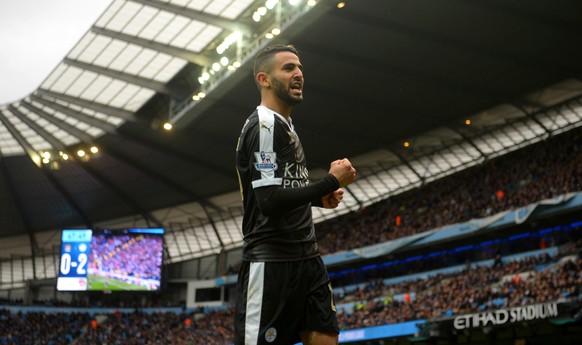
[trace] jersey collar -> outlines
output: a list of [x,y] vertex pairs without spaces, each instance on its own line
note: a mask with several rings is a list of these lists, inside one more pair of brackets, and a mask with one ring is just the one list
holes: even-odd
[[269,112],[273,113],[274,115],[278,117],[288,126],[290,130],[294,132],[294,128],[291,117],[290,116],[288,121],[283,115],[282,115],[262,105],[258,105],[257,109],[261,108],[268,111]]

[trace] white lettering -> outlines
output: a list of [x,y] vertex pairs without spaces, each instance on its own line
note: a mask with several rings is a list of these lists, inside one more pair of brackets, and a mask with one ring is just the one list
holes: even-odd
[[284,177],[292,177],[293,175],[291,171],[291,168],[296,165],[292,163],[286,163],[284,171]]
[[480,314],[474,314],[473,321],[473,326],[475,327],[479,327],[482,321],[483,325],[487,324],[486,323],[487,317],[486,313],[482,313]]
[[548,317],[554,317],[558,316],[558,312],[557,305],[556,303],[553,303],[546,305],[546,307],[548,311]]
[[527,313],[527,320],[532,320],[536,318],[537,318],[536,311],[536,306],[532,305],[526,307]]
[[283,182],[283,187],[286,188],[293,188],[302,187],[308,185],[308,181],[303,180],[291,179],[284,179]]
[[522,321],[523,316],[523,312],[522,308],[515,308],[516,314],[517,315],[516,320],[518,322]]
[[538,315],[539,318],[546,318],[547,316],[547,314],[542,305],[536,305],[536,311]]
[[517,320],[517,312],[515,310],[511,309],[509,312],[509,316],[510,314],[511,316],[509,320],[509,322],[516,322]]
[[464,329],[469,328],[471,327],[469,323],[470,319],[471,319],[471,315],[460,315],[454,319],[454,327],[457,329]]
[[557,303],[547,303],[545,304],[540,304],[517,307],[506,309],[500,309],[496,311],[462,315],[457,316],[453,321],[455,329],[465,329],[475,327],[487,326],[488,324],[495,325],[500,325],[508,322],[512,323],[517,322],[554,317],[558,316],[558,310]]
[[503,324],[507,322],[509,318],[509,314],[507,310],[500,309],[502,310],[498,310],[494,313],[496,313],[496,324]]
[[286,163],[284,168],[283,185],[284,188],[294,188],[307,186],[309,183],[308,176],[309,176],[307,168],[301,165],[298,165],[294,163]]

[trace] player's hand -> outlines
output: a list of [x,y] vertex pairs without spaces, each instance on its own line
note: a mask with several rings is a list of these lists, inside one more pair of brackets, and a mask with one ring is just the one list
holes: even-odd
[[323,206],[323,208],[329,209],[333,209],[337,207],[341,202],[342,201],[344,192],[343,189],[339,188],[339,189],[327,195],[322,198]]
[[340,187],[344,187],[354,182],[356,177],[356,171],[349,160],[346,158],[334,161],[330,165],[330,169],[328,173],[334,175],[339,182]]

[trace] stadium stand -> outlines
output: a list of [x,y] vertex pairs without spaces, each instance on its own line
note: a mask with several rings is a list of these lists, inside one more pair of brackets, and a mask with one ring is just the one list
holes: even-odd
[[444,225],[458,223],[475,218],[480,218],[566,193],[582,190],[582,131],[578,129],[548,139],[468,170],[378,203],[356,212],[319,224],[317,228],[320,235],[320,245],[322,254],[360,247],[438,228]]
[[[337,296],[338,316],[342,330],[361,328],[425,319],[431,320],[499,308],[505,308],[553,301],[558,302],[582,298],[582,265],[581,246],[577,246],[562,247],[559,256],[551,257],[546,253],[539,256],[520,255],[518,259],[505,260],[500,264],[476,263],[469,268],[458,272],[443,274],[439,270],[427,272],[425,278],[400,277],[397,283],[372,279],[361,287],[340,289],[343,293]],[[123,312],[115,311],[109,314],[65,313],[48,307],[46,312],[11,312],[4,308],[0,314],[0,344],[169,344],[230,344],[233,336],[232,310],[208,310],[163,312],[159,309],[150,308],[143,311]]]
[[[393,261],[390,265],[377,264],[372,268],[364,262],[349,270],[329,270],[335,289],[339,320],[342,330],[362,329],[417,320],[439,320],[465,314],[553,301],[558,302],[578,300],[582,297],[582,244],[581,225],[576,225],[565,230],[545,231],[543,236],[532,236],[515,241],[502,238],[489,242],[494,244],[460,252],[450,248],[435,255],[425,254],[421,259]],[[521,205],[525,202],[577,190],[581,171],[580,130],[549,139],[541,144],[489,162],[471,172],[453,176],[402,196],[372,206],[363,211],[329,221],[319,227],[328,234],[324,243],[337,242],[327,248],[338,250],[347,244],[354,246],[410,234],[417,224],[411,221],[415,215],[400,206],[412,201],[412,210],[426,206],[422,219],[432,219],[428,224],[443,225],[448,221],[459,221],[470,215],[484,215]],[[34,303],[44,309],[27,312],[21,301],[2,299],[0,344],[102,344],[228,344],[232,342],[233,327],[230,307],[189,310],[177,301],[171,311],[163,309],[163,302],[151,300],[152,304],[133,304],[127,300],[108,309],[106,304],[91,305],[87,302],[67,305],[57,300]],[[460,207],[480,206],[457,210],[465,216],[458,218],[445,217],[447,207],[477,181],[489,181],[471,196],[471,202],[454,203]],[[334,233],[347,234],[351,231],[367,234],[361,242],[329,236]],[[395,212],[400,212],[403,222],[400,227],[385,221],[393,221]],[[542,163],[548,167],[545,174],[533,174],[533,168]],[[60,307],[80,307],[88,312],[62,312]],[[495,196],[495,190],[502,187],[506,193],[501,200]],[[377,237],[379,232],[395,232],[391,235]],[[521,168],[510,169],[516,162]],[[18,311],[9,306],[19,306]],[[435,218],[445,223],[436,223]]]

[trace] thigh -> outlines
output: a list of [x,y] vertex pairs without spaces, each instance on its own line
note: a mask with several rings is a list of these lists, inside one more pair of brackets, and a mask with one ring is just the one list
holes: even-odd
[[301,331],[306,332],[316,331],[326,333],[333,334],[337,337],[339,330],[336,313],[336,308],[334,300],[332,287],[328,276],[326,267],[320,257],[310,261],[308,270],[311,274],[311,278],[309,292],[306,298],[306,306],[304,318],[301,327]]
[[299,328],[305,307],[305,294],[301,292],[301,274],[298,262],[253,262],[244,263],[239,274],[239,280],[237,288],[237,298],[235,318],[235,344],[254,345],[262,345],[293,344],[300,341]]
[[301,332],[301,338],[303,345],[338,345],[338,334],[334,332],[326,332],[310,331],[305,332]]

